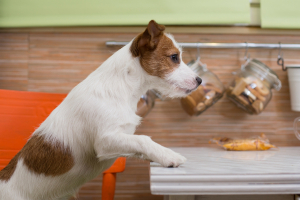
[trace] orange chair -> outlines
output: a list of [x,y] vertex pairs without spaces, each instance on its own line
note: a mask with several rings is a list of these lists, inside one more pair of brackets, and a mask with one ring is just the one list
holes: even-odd
[[[21,91],[1,90],[0,88],[0,170],[4,168],[9,162],[21,149],[25,144],[33,132],[62,101],[66,96],[66,94],[58,94],[34,92]],[[114,196],[116,177],[116,173],[124,171],[126,162],[126,158],[118,158],[112,166],[107,170],[103,174],[102,196],[102,200],[112,200]]]

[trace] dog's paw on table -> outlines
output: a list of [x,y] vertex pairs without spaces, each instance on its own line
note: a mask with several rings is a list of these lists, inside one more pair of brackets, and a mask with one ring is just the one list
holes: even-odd
[[173,167],[178,167],[178,166],[183,164],[186,160],[187,159],[183,156],[177,153],[170,149],[166,148],[164,153],[162,157],[160,162],[157,163],[159,163],[164,167],[172,168]]

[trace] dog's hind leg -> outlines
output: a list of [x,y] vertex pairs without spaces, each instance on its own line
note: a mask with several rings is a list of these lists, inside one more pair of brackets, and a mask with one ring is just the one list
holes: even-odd
[[128,157],[129,156],[142,155],[142,158],[154,161],[159,163],[165,167],[177,167],[185,162],[186,158],[175,152],[152,141],[150,137],[142,135],[131,135],[122,133],[118,133],[110,136],[100,138],[96,139],[95,145],[95,149],[97,154],[97,157],[101,160],[103,160],[115,157],[124,156]]

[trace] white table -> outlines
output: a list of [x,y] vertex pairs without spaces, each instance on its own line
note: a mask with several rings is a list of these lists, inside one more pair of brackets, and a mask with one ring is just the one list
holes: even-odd
[[163,168],[158,163],[150,162],[150,178],[151,194],[165,195],[165,199],[174,200],[184,199],[189,200],[195,200],[204,199],[208,200],[215,199],[220,199],[224,200],[229,199],[233,200],[242,199],[265,200],[269,199],[276,200],[294,200],[296,194],[300,194],[300,147],[286,147],[265,151],[226,151],[218,147],[214,148],[171,148],[175,151],[181,154],[187,158],[187,162],[177,168]]

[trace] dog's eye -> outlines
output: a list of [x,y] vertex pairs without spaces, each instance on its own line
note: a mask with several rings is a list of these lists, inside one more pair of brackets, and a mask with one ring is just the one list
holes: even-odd
[[178,54],[173,54],[172,56],[171,54],[171,59],[174,63],[178,63],[179,62],[178,58]]

